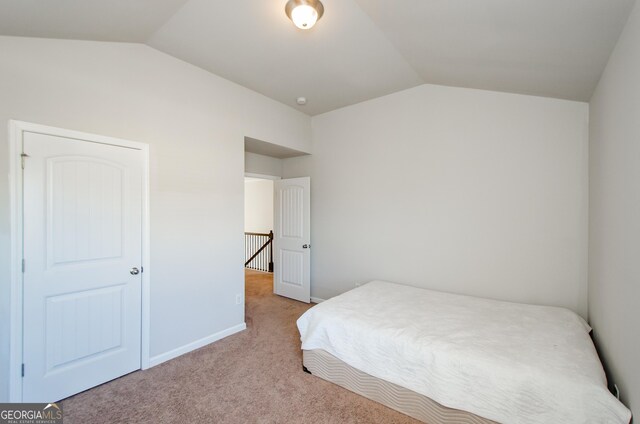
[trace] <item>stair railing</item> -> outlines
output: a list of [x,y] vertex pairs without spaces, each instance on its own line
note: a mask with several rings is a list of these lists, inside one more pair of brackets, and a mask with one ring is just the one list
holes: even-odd
[[272,247],[273,237],[273,230],[268,233],[261,233],[245,232],[245,267],[266,272],[273,272],[273,251]]

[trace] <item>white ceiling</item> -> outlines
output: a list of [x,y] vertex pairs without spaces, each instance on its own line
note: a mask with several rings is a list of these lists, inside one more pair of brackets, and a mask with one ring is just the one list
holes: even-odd
[[[635,0],[324,0],[325,15],[312,30],[302,31],[295,28],[284,13],[284,0],[0,0],[0,34],[60,38],[141,42],[313,115],[425,83],[460,86],[588,101]],[[294,100],[301,95],[308,98],[307,106],[298,106]]]
[[110,41],[143,42],[169,19],[187,0],[0,0],[0,35],[6,35]]
[[[315,27],[309,31],[297,30],[284,13],[285,0],[239,0],[229,1],[191,0],[149,39],[149,44],[153,47],[190,62],[312,115],[390,93],[424,83],[417,74],[359,6],[352,0],[323,0],[325,14]],[[305,96],[309,102],[303,108],[294,102],[298,96]]]
[[634,0],[403,0],[399,2],[384,0],[356,0],[425,82],[447,85],[468,87],[585,101],[589,100],[629,14]]

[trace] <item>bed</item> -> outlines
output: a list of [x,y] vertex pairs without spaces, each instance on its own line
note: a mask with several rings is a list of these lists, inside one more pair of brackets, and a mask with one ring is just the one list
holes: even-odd
[[373,281],[315,306],[303,314],[297,322],[301,336],[304,366],[309,372],[420,420],[431,423],[535,423],[630,423],[631,412],[608,391],[605,374],[589,335],[590,328],[584,320],[568,309],[520,304],[438,292],[380,281]]

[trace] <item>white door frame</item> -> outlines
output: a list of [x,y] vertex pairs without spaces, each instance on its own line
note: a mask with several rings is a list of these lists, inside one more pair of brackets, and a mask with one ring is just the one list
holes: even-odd
[[149,198],[149,145],[143,143],[25,122],[9,120],[10,202],[11,247],[10,312],[10,349],[9,402],[22,402],[23,314],[23,295],[22,291],[23,281],[22,265],[23,253],[23,194],[22,155],[23,136],[25,132],[37,133],[75,139],[82,142],[90,142],[130,148],[142,151],[144,158],[142,197],[142,265],[143,269],[142,278],[141,331],[141,368],[146,369],[150,367],[149,339],[150,333],[150,241]]

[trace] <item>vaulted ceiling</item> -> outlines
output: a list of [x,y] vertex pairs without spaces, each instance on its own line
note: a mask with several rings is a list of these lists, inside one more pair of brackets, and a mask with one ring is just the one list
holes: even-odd
[[[113,41],[141,42],[296,108],[310,116],[425,83],[449,85],[588,101],[628,16],[633,0],[324,0],[325,15],[312,30],[304,31],[296,29],[284,13],[284,0],[0,0],[0,35],[9,35]],[[298,96],[307,96],[308,104],[300,107],[295,101]]]

